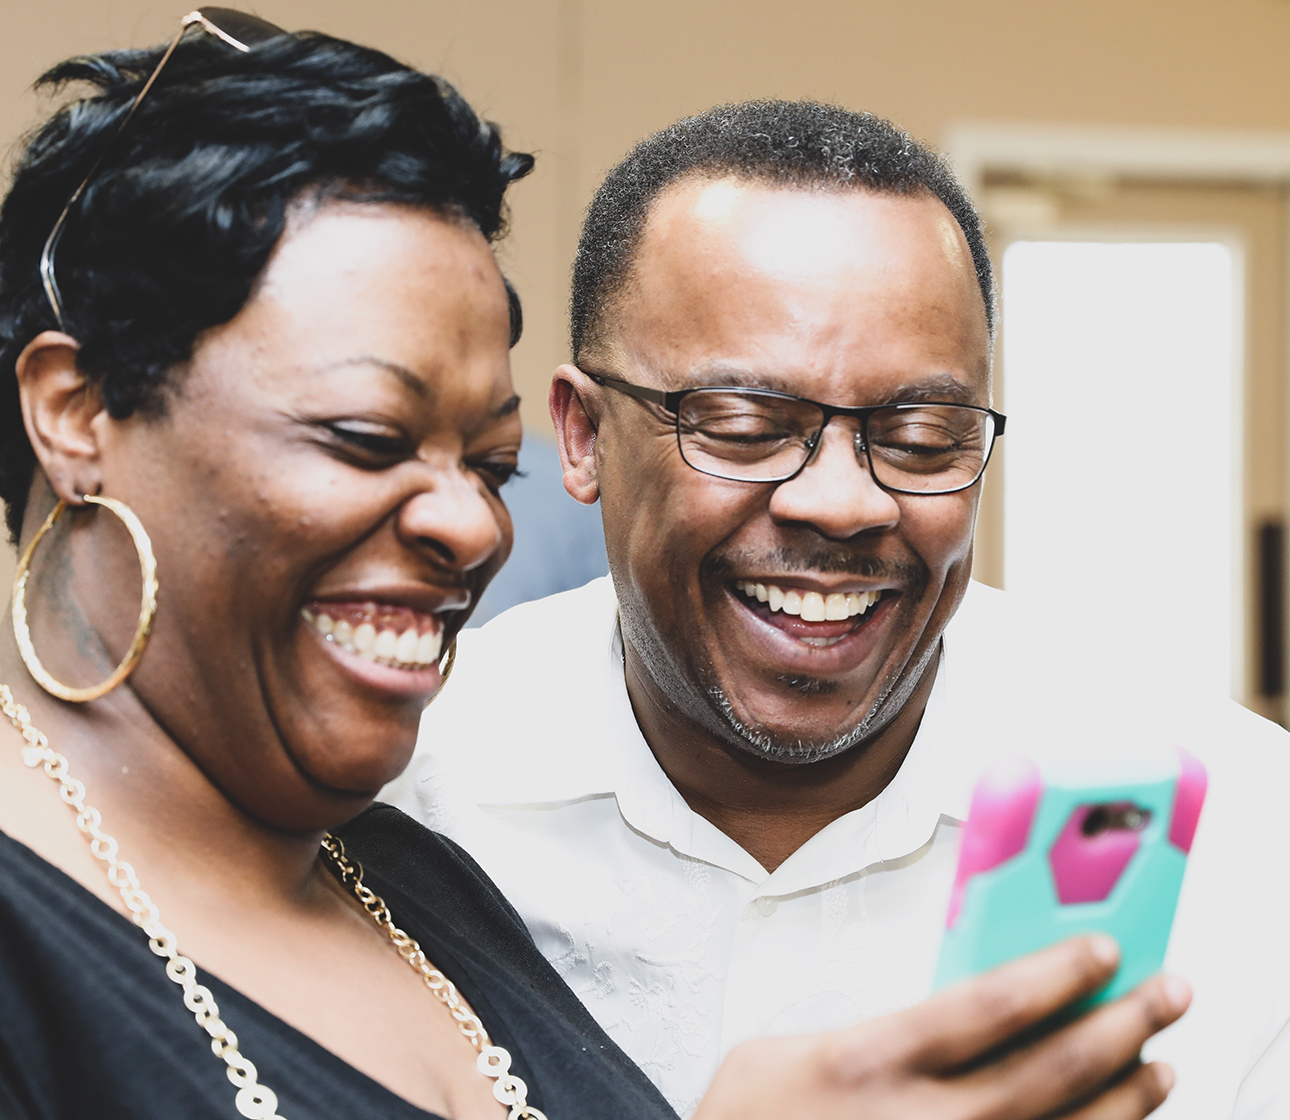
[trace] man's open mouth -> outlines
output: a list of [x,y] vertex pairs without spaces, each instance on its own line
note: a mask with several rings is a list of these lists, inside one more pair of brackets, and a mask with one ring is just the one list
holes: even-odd
[[[775,615],[792,617],[794,622],[780,627],[789,631],[800,641],[818,648],[834,645],[853,632],[870,618],[884,594],[882,590],[825,593],[768,583],[744,580],[735,582],[734,587],[747,601],[746,605],[768,621],[777,622]],[[803,628],[802,623],[813,624]],[[806,628],[813,632],[802,633]]]

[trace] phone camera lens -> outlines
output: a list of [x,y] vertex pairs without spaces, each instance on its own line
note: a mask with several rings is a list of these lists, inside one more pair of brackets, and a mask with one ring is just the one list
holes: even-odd
[[1092,838],[1111,831],[1140,831],[1146,828],[1152,817],[1151,811],[1133,805],[1120,803],[1094,806],[1088,813],[1083,822],[1081,829],[1084,836]]
[[1097,806],[1086,817],[1082,827],[1083,834],[1090,837],[1099,835],[1111,828],[1111,814],[1107,806]]

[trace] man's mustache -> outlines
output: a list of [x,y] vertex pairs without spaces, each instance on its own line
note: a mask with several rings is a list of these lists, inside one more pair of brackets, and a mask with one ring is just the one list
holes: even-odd
[[929,575],[926,565],[866,555],[846,546],[831,547],[822,545],[803,548],[786,545],[769,551],[755,553],[745,550],[725,553],[709,560],[709,571],[718,578],[741,575],[759,571],[773,572],[780,576],[819,574],[844,574],[891,583],[907,591],[917,591],[926,585]]

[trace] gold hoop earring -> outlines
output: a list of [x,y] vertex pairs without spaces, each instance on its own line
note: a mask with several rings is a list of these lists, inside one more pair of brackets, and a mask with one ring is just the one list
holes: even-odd
[[442,690],[453,670],[457,651],[457,639],[455,636],[446,653],[440,669],[441,675],[441,682],[440,689],[425,703],[427,708],[441,694]]
[[73,688],[58,681],[48,673],[34,650],[25,607],[25,594],[31,560],[40,541],[60,518],[68,506],[66,499],[60,500],[24,552],[18,563],[12,594],[13,630],[20,654],[31,675],[43,689],[66,702],[82,703],[98,699],[122,683],[136,667],[148,642],[156,610],[158,586],[155,557],[148,534],[132,509],[118,500],[100,496],[84,495],[85,502],[105,507],[122,520],[131,536],[139,558],[143,581],[139,622],[131,644],[120,664],[104,681],[87,688]]
[[457,639],[455,636],[448,649],[445,660],[441,669],[441,689],[447,681],[452,673],[455,662],[457,651]]

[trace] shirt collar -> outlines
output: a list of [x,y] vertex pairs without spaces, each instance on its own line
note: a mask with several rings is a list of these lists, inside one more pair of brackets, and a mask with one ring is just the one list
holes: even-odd
[[[521,675],[506,703],[511,710],[526,713],[524,724],[531,732],[527,749],[506,751],[506,765],[488,777],[486,794],[478,798],[479,805],[518,806],[571,802],[598,796],[612,796],[629,783],[642,763],[641,752],[654,760],[634,718],[624,679],[622,649],[617,622],[617,603],[609,577],[601,577],[580,589],[508,612],[482,630],[462,632],[460,658],[465,664],[476,634],[484,635],[527,606],[541,608],[559,598],[570,602],[557,618],[561,628],[541,627],[544,639],[540,657],[573,672],[566,675],[543,671]],[[651,821],[662,812],[660,804],[652,805]],[[555,611],[547,611],[545,622],[556,622]],[[537,646],[526,634],[522,644]]]

